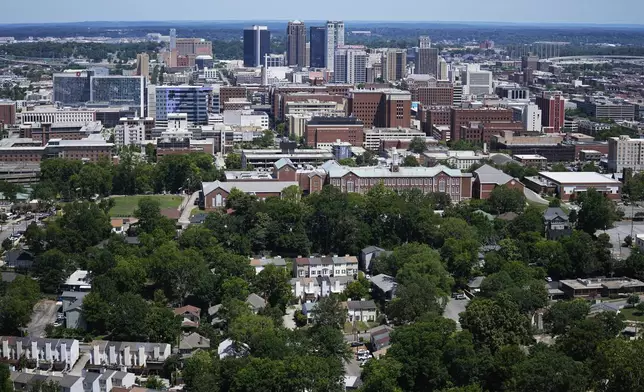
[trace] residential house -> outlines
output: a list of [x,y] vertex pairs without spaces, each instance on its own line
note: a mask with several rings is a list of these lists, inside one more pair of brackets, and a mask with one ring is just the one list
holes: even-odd
[[173,309],[173,312],[177,315],[182,317],[182,328],[196,328],[199,326],[201,309],[197,307],[191,305],[187,305],[182,307]]
[[135,384],[136,380],[135,374],[131,373],[106,369],[100,369],[99,372],[91,372],[84,371],[82,375],[84,392],[98,392],[113,391],[113,388],[130,388]]
[[50,382],[51,381],[57,383],[60,387],[61,392],[85,392],[82,377],[70,375],[56,376],[44,374],[39,374],[19,372],[11,372],[10,377],[14,391],[30,391],[32,387],[40,383]]
[[171,354],[171,346],[166,343],[132,342],[126,342],[104,341],[96,340],[91,343],[90,350],[90,354],[89,367],[136,368],[162,367],[163,363]]
[[89,292],[91,289],[91,281],[89,273],[87,270],[76,270],[67,278],[65,282],[62,286],[62,290],[73,291],[82,291]]
[[480,292],[482,283],[484,281],[485,277],[486,276],[478,276],[471,279],[470,279],[467,285],[468,289],[472,294],[476,294]]
[[220,359],[229,358],[227,357],[237,358],[244,357],[248,355],[250,351],[249,346],[243,343],[236,342],[231,339],[226,339],[218,345],[218,354]]
[[263,298],[258,295],[254,293],[252,293],[247,297],[246,302],[249,306],[253,312],[257,314],[258,312],[266,307],[266,302]]
[[306,316],[308,321],[312,321],[315,310],[317,306],[317,302],[307,302],[302,304],[302,313]]
[[565,299],[565,293],[560,289],[560,285],[559,281],[553,281],[549,282],[545,282],[545,286],[548,293],[548,300],[551,301]]
[[346,289],[347,285],[355,280],[355,276],[341,276],[335,277],[319,276],[314,278],[295,278],[291,279],[292,292],[295,297],[300,299],[303,301],[314,301],[322,297],[328,296],[332,293],[337,294],[341,293]]
[[84,297],[90,293],[83,291],[64,291],[59,298],[62,302],[62,312],[65,317],[65,328],[73,328],[86,329],[86,324],[82,312],[82,306]]
[[223,306],[222,304],[218,304],[208,308],[208,314],[209,318],[211,321],[211,325],[215,326],[221,324],[224,320],[220,317],[219,312],[222,308]]
[[395,298],[396,293],[397,285],[395,278],[385,274],[380,274],[372,277],[370,280],[371,281],[374,295],[374,298],[380,299],[384,301],[389,301]]
[[338,257],[337,255],[332,257],[300,257],[296,258],[293,267],[295,277],[305,278],[306,277],[329,276],[352,276],[357,274],[358,270],[358,261],[356,257],[347,255],[343,257]]
[[346,305],[348,316],[348,322],[360,321],[367,322],[375,322],[377,317],[377,308],[374,301],[370,300],[368,301],[347,301]]
[[286,268],[286,260],[278,256],[279,257],[273,258],[267,258],[263,257],[258,259],[254,258],[250,260],[250,264],[255,270],[256,274],[258,274],[268,265],[274,265],[281,268]]
[[32,269],[35,257],[31,252],[21,249],[14,249],[6,252],[5,259],[5,266],[17,269]]
[[391,342],[390,337],[390,332],[393,331],[393,328],[383,325],[370,330],[370,341],[373,352],[379,351],[386,347],[390,346]]
[[48,339],[33,337],[0,336],[0,358],[3,362],[16,363],[23,356],[28,360],[28,367],[33,368],[37,367],[43,370],[53,369],[58,370],[70,370],[79,358],[79,341],[68,339]]
[[182,356],[188,356],[199,350],[206,350],[210,348],[210,339],[207,338],[195,332],[188,334],[182,334],[179,345],[179,351]]
[[572,226],[567,215],[560,207],[549,207],[544,213],[545,235],[548,240],[557,240],[562,237],[572,235]]
[[372,261],[384,253],[388,253],[385,250],[376,246],[370,246],[365,248],[361,251],[359,260],[360,262],[360,268],[365,271],[370,272],[372,269]]

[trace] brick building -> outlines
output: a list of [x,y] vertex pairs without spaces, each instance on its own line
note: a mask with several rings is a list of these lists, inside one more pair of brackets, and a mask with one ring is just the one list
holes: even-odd
[[409,127],[411,123],[411,94],[406,91],[391,89],[386,89],[382,90],[353,90],[350,94],[347,105],[347,113],[352,116],[356,117],[363,121],[365,128],[382,127],[386,128]]
[[360,119],[353,117],[313,117],[306,126],[306,135],[305,133],[306,144],[311,147],[318,148],[328,147],[337,141],[347,142],[354,146],[362,146],[364,139],[364,125]]
[[514,189],[519,189],[522,193],[525,185],[519,181],[519,180],[508,175],[502,171],[486,164],[474,171],[474,179],[472,193],[473,198],[478,199],[488,199],[492,191],[499,186],[505,186]]
[[478,143],[490,143],[492,136],[496,135],[500,135],[505,131],[523,131],[524,129],[522,123],[516,122],[495,121],[495,122],[484,123],[478,122],[471,122],[466,126],[461,126],[460,131],[460,139]]
[[247,99],[247,88],[243,86],[220,86],[219,98],[220,106],[224,108],[224,104],[232,98]]
[[427,134],[430,135],[432,134],[434,128],[440,126],[446,126],[450,129],[451,121],[451,105],[449,106],[436,106],[424,107],[419,111],[421,112],[420,117],[422,130]]
[[508,123],[512,121],[513,117],[513,113],[510,109],[491,107],[483,107],[485,108],[474,109],[452,108],[450,110],[450,128],[452,140],[458,140],[462,137],[460,131],[462,126],[468,126],[473,122],[481,123],[502,122]]
[[410,88],[412,102],[419,102],[424,106],[435,106],[452,105],[454,98],[454,88],[451,86],[414,86]]
[[[281,121],[285,120],[287,114],[295,114],[293,113],[289,113],[289,108],[294,112],[301,112],[296,114],[300,114],[307,105],[312,106],[311,110],[315,110],[316,106],[314,103],[316,101],[320,103],[336,103],[335,107],[345,104],[345,98],[341,95],[332,95],[324,93],[318,93],[314,94],[306,93],[280,93],[278,100],[279,105],[275,113],[275,118]],[[317,105],[320,110],[325,110],[324,106],[328,105]],[[301,103],[300,107],[295,103]]]
[[0,162],[40,162],[42,159],[54,157],[68,159],[74,159],[95,162],[103,158],[111,158],[113,152],[114,144],[105,142],[104,140],[96,140],[90,139],[74,140],[51,139],[43,146],[42,142],[29,139],[4,139],[0,145]]
[[564,125],[565,115],[565,100],[560,93],[545,92],[540,96],[536,96],[536,104],[542,112],[542,126],[552,128],[554,132],[560,132]]
[[0,123],[7,125],[14,125],[16,122],[16,104],[13,102],[0,102]]

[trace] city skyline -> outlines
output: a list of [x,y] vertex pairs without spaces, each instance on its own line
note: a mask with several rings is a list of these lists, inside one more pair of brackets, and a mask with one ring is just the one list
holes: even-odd
[[[644,9],[644,3],[637,0],[619,0],[619,7],[607,7],[603,0],[573,0],[565,2],[554,0],[544,0],[538,3],[538,8],[530,7],[537,4],[526,3],[519,7],[507,0],[493,0],[486,2],[484,7],[474,0],[463,0],[458,7],[448,8],[430,2],[416,5],[413,10],[402,7],[393,9],[375,6],[374,2],[357,1],[349,3],[338,0],[330,0],[324,10],[315,13],[315,20],[375,21],[420,22],[522,23],[540,23],[611,24],[642,25],[640,16]],[[112,1],[109,7],[89,7],[79,0],[71,0],[52,8],[43,0],[34,0],[29,8],[15,2],[6,4],[0,18],[0,24],[33,23],[58,23],[92,21],[204,21],[208,20],[249,21],[302,19],[306,21],[308,16],[294,0],[284,0],[267,9],[266,3],[258,0],[249,0],[245,7],[239,7],[233,3],[216,4],[199,0],[193,6],[178,13],[168,3],[144,1],[134,3],[121,0]],[[203,17],[212,14],[212,19]],[[534,12],[542,9],[548,12]]]

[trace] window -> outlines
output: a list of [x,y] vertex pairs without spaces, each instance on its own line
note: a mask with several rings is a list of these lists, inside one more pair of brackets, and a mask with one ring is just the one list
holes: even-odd
[[440,179],[439,182],[439,192],[445,192],[446,187],[444,179]]

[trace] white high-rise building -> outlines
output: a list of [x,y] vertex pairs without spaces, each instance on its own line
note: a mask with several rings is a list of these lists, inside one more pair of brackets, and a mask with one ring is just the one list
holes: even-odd
[[335,50],[334,79],[335,83],[352,83],[350,84],[366,83],[367,54],[363,46],[340,46]]
[[175,50],[176,48],[176,29],[170,29],[169,38],[169,47],[170,51]]
[[527,104],[523,109],[522,116],[522,121],[525,128],[529,132],[542,132],[542,112],[540,108],[535,104]]
[[438,76],[438,80],[449,80],[448,64],[447,63],[444,58],[443,58],[439,56],[439,60],[438,69],[439,73]]
[[343,21],[327,21],[326,26],[325,44],[326,50],[325,61],[326,69],[330,70],[334,70],[334,63],[335,49],[339,46],[344,46],[345,40],[345,27]]
[[463,75],[464,93],[468,95],[481,95],[490,94],[493,92],[492,85],[493,77],[492,72],[481,70],[479,64],[467,64],[467,70]]
[[618,137],[612,137],[608,139],[608,167],[609,171],[618,173],[623,171],[624,168],[629,168],[636,172],[644,170],[644,139],[633,139],[626,135],[622,135]]

